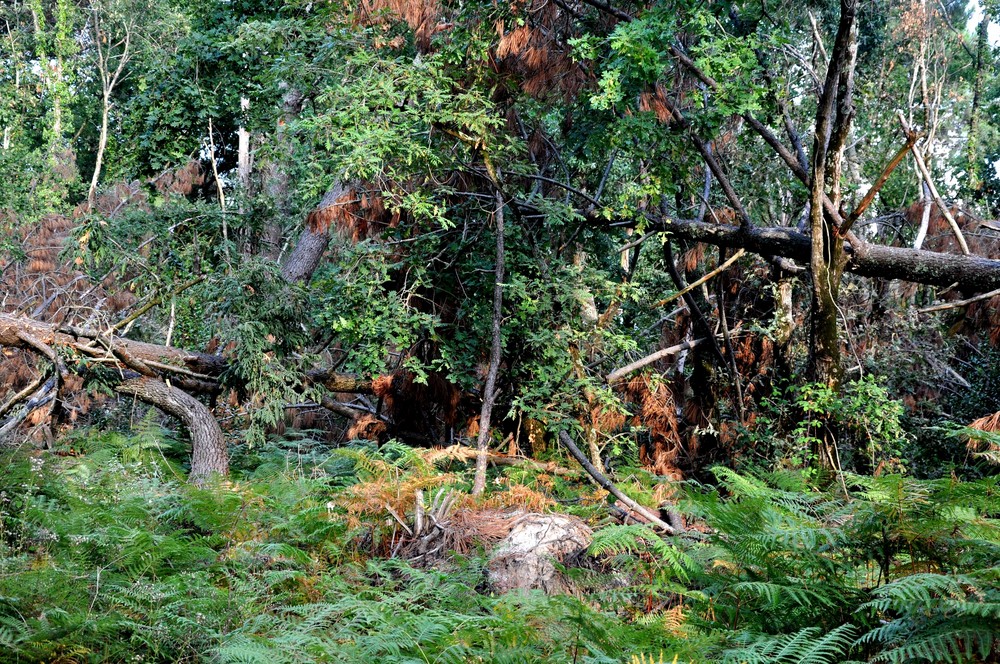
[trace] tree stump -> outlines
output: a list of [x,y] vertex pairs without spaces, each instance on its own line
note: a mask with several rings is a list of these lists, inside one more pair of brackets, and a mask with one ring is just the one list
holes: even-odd
[[488,577],[492,586],[499,592],[518,590],[540,589],[549,594],[571,593],[574,589],[572,583],[556,570],[555,563],[567,564],[590,545],[593,535],[592,530],[578,518],[564,515],[531,513],[524,515],[516,523],[508,536],[495,547],[487,564]]

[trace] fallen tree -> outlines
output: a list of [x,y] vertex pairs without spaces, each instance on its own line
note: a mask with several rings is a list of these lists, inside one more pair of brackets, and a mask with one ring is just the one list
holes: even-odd
[[[55,367],[59,376],[68,372],[63,357],[77,357],[82,365],[95,364],[113,367],[120,372],[121,382],[116,388],[119,393],[132,396],[179,419],[188,430],[192,443],[191,479],[199,482],[213,474],[225,475],[229,470],[224,435],[209,408],[196,398],[194,394],[218,394],[224,385],[224,377],[231,364],[225,356],[132,340],[114,333],[65,325],[61,326],[21,316],[0,313],[0,347],[25,349],[42,356]],[[22,390],[2,407],[7,413],[24,401],[28,401],[17,409],[15,415],[2,423],[2,434],[8,434],[33,411],[58,399],[57,380],[47,381],[43,395],[37,394],[38,384]],[[303,372],[300,386],[321,385],[332,392],[351,393],[371,393],[372,381],[322,368]]]
[[[976,256],[941,253],[932,251],[872,244],[856,238],[845,242],[847,257],[846,271],[865,277],[902,280],[922,284],[946,287],[955,286],[966,292],[982,292],[1000,288],[1000,261]],[[671,220],[660,222],[659,229],[673,237],[730,248],[740,248],[764,256],[776,256],[804,262],[809,260],[812,241],[810,236],[786,227],[743,228],[690,220]]]
[[[191,395],[219,393],[231,363],[225,356],[133,340],[117,334],[114,328],[103,330],[50,323],[22,316],[0,313],[0,347],[27,349],[47,359],[61,375],[67,371],[62,357],[75,355],[85,364],[94,363],[120,369],[123,382],[116,389],[157,407],[184,422],[192,437],[192,477],[196,480],[214,472],[225,474],[227,467],[222,434],[209,409]],[[1000,289],[1000,261],[987,258],[872,244],[851,236],[845,243],[847,258],[846,271],[865,277],[902,280],[941,287],[957,286],[961,291],[975,293]],[[791,228],[722,225],[693,220],[668,219],[659,221],[654,228],[672,237],[730,248],[739,248],[767,257],[779,257],[808,264],[811,250],[811,237]],[[373,393],[372,381],[321,367],[302,371],[302,386],[317,385],[338,393]],[[338,402],[326,398],[331,410],[347,417],[359,415],[349,409],[338,408]],[[12,400],[7,409],[32,396],[33,391]],[[12,431],[14,423],[7,421],[5,431]],[[19,410],[21,421],[27,412]]]

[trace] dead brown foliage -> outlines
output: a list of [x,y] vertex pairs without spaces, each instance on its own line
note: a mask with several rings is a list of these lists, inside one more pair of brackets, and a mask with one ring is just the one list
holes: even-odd
[[191,196],[197,188],[202,187],[207,181],[207,174],[199,161],[191,160],[185,164],[172,170],[165,171],[150,182],[160,194],[177,194],[183,196]]
[[574,96],[590,79],[590,74],[581,63],[574,62],[565,39],[572,36],[568,31],[571,27],[567,16],[555,3],[539,0],[529,0],[525,2],[516,2],[512,5],[521,20],[516,26],[508,26],[500,20],[495,27],[500,38],[496,50],[498,65],[521,78],[521,88],[532,96],[543,97],[554,92],[560,93],[568,98]]
[[[995,463],[1000,462],[1000,446],[990,441],[970,436],[966,443],[967,447],[970,451],[982,454]],[[989,433],[996,433],[1000,432],[1000,411],[991,415],[985,416],[974,421],[968,425],[969,428],[976,429]]]
[[645,427],[648,433],[648,440],[639,447],[640,461],[654,473],[678,479],[684,477],[677,464],[684,450],[677,415],[674,395],[668,383],[653,379],[649,374],[639,374],[620,387],[622,398],[633,406],[633,415],[627,417],[619,413],[606,410],[602,411],[593,418],[602,431],[613,431],[628,423],[636,427]]
[[976,429],[991,433],[995,433],[1000,431],[1000,411],[991,415],[985,416],[972,422],[967,426],[970,428]]
[[[362,22],[367,25],[380,25],[388,27],[389,23],[401,20],[407,24],[413,32],[418,48],[425,52],[429,49],[432,36],[449,26],[441,22],[442,8],[439,0],[362,0],[359,6],[359,12]],[[386,42],[390,47],[398,48],[402,43]]]
[[519,508],[531,512],[543,512],[556,507],[556,501],[549,496],[543,493],[522,484],[510,483],[506,491],[495,493],[483,503],[485,509],[507,510],[513,508]]
[[377,236],[387,228],[394,227],[398,224],[400,217],[399,212],[391,213],[386,210],[383,198],[376,193],[351,188],[327,205],[319,206],[308,214],[307,221],[310,231],[323,233],[333,228],[344,237],[356,242]]
[[648,91],[642,92],[639,96],[638,108],[641,111],[654,113],[658,121],[665,124],[669,124],[677,120],[679,116],[675,111],[672,104],[667,96],[667,92],[663,85],[657,83],[652,91]]
[[351,440],[366,440],[377,441],[382,439],[386,432],[386,424],[381,420],[369,414],[364,414],[352,423],[345,436]]

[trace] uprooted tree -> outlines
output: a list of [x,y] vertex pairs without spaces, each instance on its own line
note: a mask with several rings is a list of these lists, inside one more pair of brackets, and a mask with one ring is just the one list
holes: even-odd
[[[859,367],[878,342],[859,322],[880,313],[904,321],[914,294],[887,290],[890,279],[934,287],[921,298],[957,297],[973,336],[996,326],[979,296],[1000,289],[996,179],[980,162],[996,152],[982,107],[993,63],[946,29],[961,11],[904,2],[873,8],[848,0],[813,8],[588,1],[521,2],[484,6],[426,0],[362,2],[356,8],[291,2],[283,11],[252,2],[238,8],[182,2],[157,6],[161,23],[177,33],[172,49],[133,51],[111,63],[99,32],[105,4],[59,1],[5,7],[11,40],[0,61],[17,76],[0,81],[6,98],[0,205],[11,240],[3,242],[2,377],[10,389],[0,412],[0,434],[10,437],[20,425],[70,426],[113,391],[157,407],[181,421],[192,439],[192,478],[227,472],[226,440],[255,439],[289,423],[297,411],[320,412],[331,435],[442,445],[479,438],[483,460],[489,442],[538,456],[569,430],[600,475],[612,436],[629,435],[639,460],[658,474],[679,474],[726,450],[736,426],[751,426],[762,397],[805,365],[812,380],[835,389],[843,379],[845,338]],[[69,81],[103,100],[66,113]],[[821,465],[840,465],[832,428],[817,451]],[[947,75],[949,64],[974,61],[975,76]],[[968,204],[945,201],[939,191],[950,181]],[[94,174],[84,201],[81,172]],[[890,16],[883,26],[864,12]]]

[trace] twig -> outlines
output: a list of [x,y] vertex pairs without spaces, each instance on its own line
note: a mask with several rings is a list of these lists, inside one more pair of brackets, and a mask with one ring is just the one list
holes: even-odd
[[691,137],[696,147],[701,154],[706,164],[719,183],[729,203],[738,214],[741,228],[745,230],[751,226],[750,218],[738,196],[718,162],[706,144],[691,130]]
[[917,313],[929,313],[962,307],[975,302],[987,299],[1000,295],[1000,288],[974,297],[959,301],[937,305],[917,310]]
[[[724,282],[720,280],[716,282],[717,288],[717,301],[718,317],[723,333],[723,341],[726,352],[734,387],[736,392],[737,412],[741,425],[745,421],[743,389],[741,379],[736,362],[734,348],[725,310],[725,295]],[[725,254],[727,248],[719,247],[720,260]]]
[[812,29],[814,41],[817,46],[823,61],[829,61],[829,58],[825,49],[817,22],[811,11],[808,14]]
[[619,253],[624,252],[634,248],[640,245],[644,242],[656,233],[647,233],[632,241],[620,248]]
[[[711,345],[712,352],[720,365],[727,365],[726,359],[715,338],[712,326],[708,322],[707,318],[701,310],[692,292],[683,293],[685,303],[694,321],[696,331],[706,337]],[[668,241],[663,244],[664,261],[669,275],[677,288],[682,291],[686,289],[681,275],[674,261],[672,243]]]
[[633,20],[633,17],[627,13],[614,7],[608,2],[602,2],[599,0],[583,0],[585,4],[589,5],[604,12],[612,15],[624,21],[629,21]]
[[41,340],[26,331],[19,331],[16,336],[27,345],[47,358],[55,367],[60,376],[64,376],[67,372],[66,368],[53,348]]
[[[956,27],[949,18],[948,12],[942,0],[938,0],[938,4],[940,8],[940,15],[950,30],[954,32],[957,37],[958,42],[972,59],[976,59],[976,57],[968,46],[965,41],[964,33],[956,28]],[[986,21],[986,16],[981,20]]]
[[602,178],[595,193],[594,197],[598,202],[602,195],[606,183],[617,156],[619,150],[613,150],[608,162],[603,172]]
[[[121,329],[147,312],[152,308],[163,302],[163,294],[161,293],[150,300],[145,304],[128,316],[111,327],[112,331],[116,331]],[[206,276],[200,275],[182,284],[169,294],[173,297],[205,280]]]
[[0,425],[0,440],[2,440],[15,429],[34,411],[54,401],[58,390],[58,376],[53,374],[36,393],[37,394],[27,401],[22,412],[11,417],[5,422]]
[[540,175],[521,173],[514,173],[510,177],[518,177],[536,180],[549,183],[559,187],[584,199],[596,208],[601,208],[602,204],[597,199],[578,189],[552,178]]

